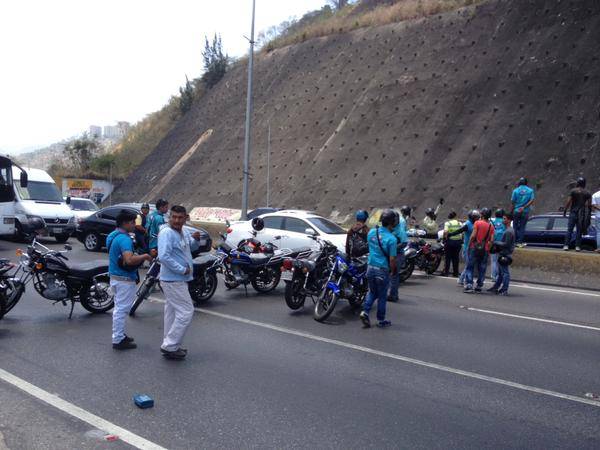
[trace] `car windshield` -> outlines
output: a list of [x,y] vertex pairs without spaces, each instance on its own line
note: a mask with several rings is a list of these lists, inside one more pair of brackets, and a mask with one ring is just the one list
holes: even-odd
[[314,217],[312,218],[308,218],[307,220],[321,231],[327,234],[346,234],[346,231],[339,226],[333,222],[327,219],[323,218]]
[[83,199],[71,199],[71,201],[70,206],[72,210],[83,211],[94,211],[98,210],[98,207],[91,201]]
[[14,183],[19,195],[22,200],[31,200],[57,202],[63,202],[62,196],[56,184],[49,182],[29,181],[26,188],[20,186],[20,183]]

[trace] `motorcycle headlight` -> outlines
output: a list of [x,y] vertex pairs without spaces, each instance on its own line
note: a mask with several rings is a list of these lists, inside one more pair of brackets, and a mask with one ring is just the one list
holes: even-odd
[[338,273],[342,274],[348,270],[348,266],[346,263],[340,262],[339,262],[337,266],[337,269]]

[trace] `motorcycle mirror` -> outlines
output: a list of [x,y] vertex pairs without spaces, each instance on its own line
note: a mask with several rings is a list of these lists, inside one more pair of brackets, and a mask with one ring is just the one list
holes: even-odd
[[65,244],[64,247],[65,250],[70,251],[72,250],[72,246],[69,244]]
[[230,227],[230,222],[227,218],[225,222],[225,223],[227,227]]

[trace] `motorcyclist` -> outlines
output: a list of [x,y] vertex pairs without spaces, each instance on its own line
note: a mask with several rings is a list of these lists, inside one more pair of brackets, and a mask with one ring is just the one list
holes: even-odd
[[[495,217],[490,221],[494,226],[495,231],[494,234],[494,241],[502,241],[503,234],[506,228],[504,224],[504,219],[505,211],[502,209],[497,209],[495,213]],[[491,275],[492,279],[495,283],[498,273],[498,253],[491,253],[491,264],[492,262]]]
[[426,232],[428,237],[437,238],[439,227],[436,221],[439,211],[444,202],[443,197],[435,209],[429,207],[426,211],[426,215],[421,224],[421,226]]
[[463,227],[463,225],[457,218],[457,214],[455,211],[451,211],[448,216],[448,220],[444,225],[444,234],[446,241],[446,248],[445,261],[443,273],[443,276],[449,276],[450,265],[452,264],[453,274],[454,277],[459,277],[458,273],[460,254],[463,242],[463,233],[454,234],[450,237],[447,237],[449,233],[453,233]]
[[369,230],[366,224],[369,217],[368,211],[360,210],[356,214],[356,223],[348,230],[345,248],[347,257],[357,257],[365,255],[368,251],[367,237]]
[[457,283],[460,285],[464,285],[465,278],[466,274],[466,267],[468,263],[468,259],[469,255],[468,250],[468,246],[475,222],[481,217],[480,212],[474,208],[468,215],[468,220],[464,223],[462,227],[455,231],[446,233],[446,237],[448,238],[459,234],[464,233],[463,246],[462,245],[463,258],[465,265],[465,267],[461,273]]
[[[403,268],[405,261],[404,249],[408,242],[407,226],[404,214],[399,214],[394,210],[395,216],[395,225],[392,231],[392,233],[396,238],[398,242],[398,248],[396,261],[398,270],[390,279],[390,287],[387,300],[393,302],[398,302],[398,288],[401,281],[399,272]],[[408,210],[408,215],[410,215],[410,208],[406,206],[403,206],[400,212]]]

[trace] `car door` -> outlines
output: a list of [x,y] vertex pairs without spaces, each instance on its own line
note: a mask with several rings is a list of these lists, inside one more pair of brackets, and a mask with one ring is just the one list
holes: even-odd
[[526,224],[524,240],[528,244],[540,246],[547,246],[547,238],[549,221],[549,217],[533,217]]
[[311,229],[318,233],[308,222],[302,219],[293,217],[286,217],[284,223],[285,234],[288,236],[284,244],[285,247],[294,250],[303,247],[309,247],[313,246],[314,242],[306,233],[306,229]]
[[556,247],[562,247],[564,244],[564,242],[568,228],[568,217],[555,217],[550,219],[549,229],[546,235],[546,241],[549,246]]
[[284,218],[281,216],[268,216],[263,218],[264,224],[264,229],[257,233],[256,238],[263,243],[271,243],[275,245],[280,248],[282,247],[286,247],[287,245],[284,240],[276,240],[274,236],[279,236],[283,234],[283,222]]
[[95,230],[98,234],[104,238],[109,234],[116,229],[116,218],[117,214],[121,211],[121,208],[110,207],[100,211],[98,214],[99,219],[97,229]]

